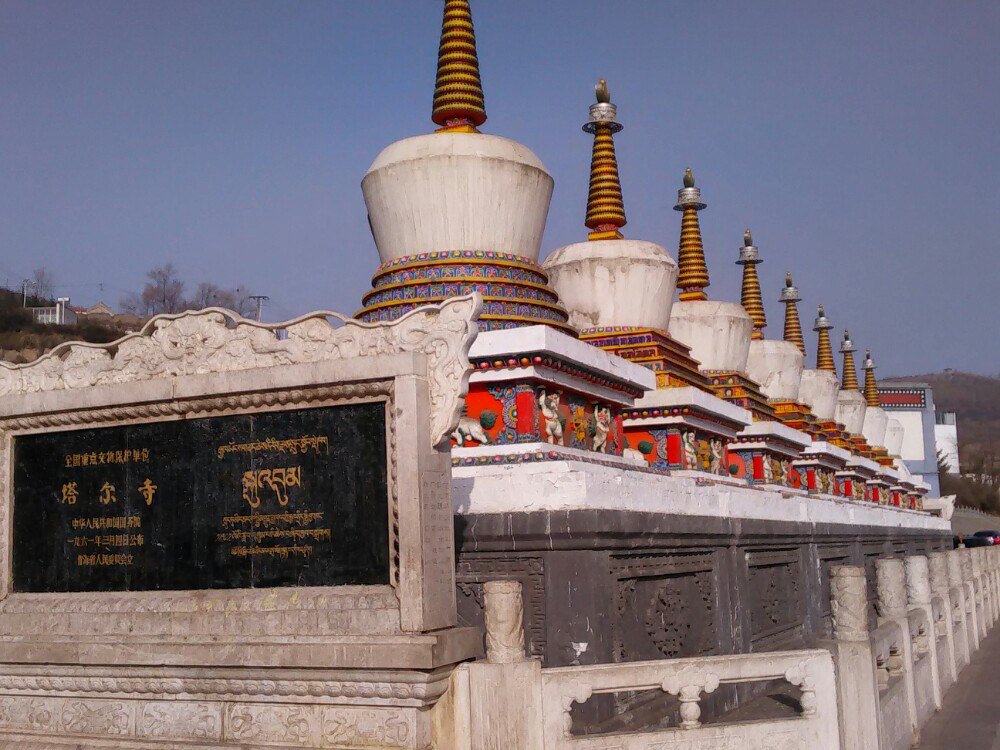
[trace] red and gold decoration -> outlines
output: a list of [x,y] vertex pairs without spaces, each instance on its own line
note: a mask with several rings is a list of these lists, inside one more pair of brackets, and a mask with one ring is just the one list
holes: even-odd
[[400,258],[380,265],[373,277],[373,289],[362,297],[363,307],[356,315],[358,319],[367,322],[395,320],[416,307],[476,291],[483,296],[483,308],[479,321],[480,330],[506,329],[543,323],[576,335],[568,323],[568,316],[548,282],[548,278],[540,265],[520,256],[487,251],[451,251],[426,253]]
[[829,331],[833,326],[826,317],[823,305],[819,305],[816,319],[813,330],[817,332],[818,338],[817,361],[817,369],[832,372],[836,375],[836,369],[830,339]]
[[468,0],[445,0],[441,37],[438,55],[437,73],[433,104],[432,122],[440,126],[440,131],[451,132],[478,132],[477,127],[483,124],[487,118],[480,75],[473,21]]
[[754,246],[750,230],[746,229],[739,257],[736,263],[743,266],[741,293],[741,303],[753,322],[752,340],[762,340],[764,336],[763,330],[766,326],[766,317],[762,299],[761,289],[756,267],[761,261],[758,249]]
[[866,350],[865,355],[864,368],[865,372],[864,383],[864,395],[869,407],[881,407],[880,397],[874,372],[876,368],[871,355],[870,350]]
[[684,187],[679,191],[677,203],[673,209],[683,212],[678,256],[679,272],[677,287],[680,291],[679,299],[683,301],[707,300],[705,289],[710,285],[697,212],[707,207],[702,201],[700,191],[696,186],[691,168],[686,168],[683,180]]
[[616,120],[616,107],[611,103],[606,81],[602,78],[595,88],[596,104],[591,106],[589,121],[583,126],[583,130],[594,135],[587,208],[585,224],[591,231],[589,240],[622,239],[620,230],[627,222],[624,209],[622,192],[613,138],[613,134],[622,131],[623,125]]
[[698,362],[690,356],[690,348],[674,339],[666,332],[650,328],[601,327],[581,331],[580,339],[611,353],[651,369],[657,374],[657,388],[693,386],[708,391],[709,380],[699,371]]
[[856,350],[849,336],[849,332],[845,329],[844,334],[844,338],[839,349],[843,355],[843,371],[842,376],[841,389],[847,391],[860,391],[853,354]]
[[[865,371],[864,380],[864,394],[869,408],[881,407],[881,400],[875,376],[876,367],[869,351],[866,348],[863,366]],[[871,457],[881,465],[889,467],[894,466],[894,459],[890,457],[885,447],[879,446],[870,447]]]
[[785,305],[785,311],[783,339],[796,345],[802,354],[806,354],[802,330],[797,308],[797,302],[802,300],[792,282],[792,274],[788,272],[785,279],[785,286],[782,290],[780,299]]

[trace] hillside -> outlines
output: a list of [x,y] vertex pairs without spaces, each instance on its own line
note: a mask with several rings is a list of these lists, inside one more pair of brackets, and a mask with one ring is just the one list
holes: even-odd
[[957,494],[959,504],[995,512],[1000,511],[1000,422],[1000,378],[950,371],[943,373],[919,375],[905,378],[891,378],[884,381],[904,380],[926,382],[933,387],[935,407],[939,411],[951,411],[956,413],[960,460],[964,476],[960,478],[942,473],[942,494]]
[[[65,341],[80,340],[98,343],[110,342],[122,335],[122,331],[94,322],[85,322],[75,326],[40,325],[33,322],[30,313],[22,307],[23,299],[20,292],[0,288],[0,359],[16,364],[31,361]],[[43,306],[53,304],[51,301],[28,296],[28,306]]]

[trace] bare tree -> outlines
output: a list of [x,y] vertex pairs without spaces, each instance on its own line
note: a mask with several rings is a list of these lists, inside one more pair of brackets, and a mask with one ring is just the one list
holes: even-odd
[[54,298],[54,275],[44,266],[34,270],[31,282],[36,297],[46,300],[50,300]]
[[188,307],[183,295],[184,283],[179,278],[173,264],[169,262],[163,266],[152,269],[147,274],[148,280],[140,294],[128,294],[121,302],[122,307],[126,312],[138,315],[151,315],[180,312]]
[[235,312],[244,317],[248,315],[254,310],[254,306],[250,291],[241,285],[233,289],[226,289],[209,282],[202,282],[197,288],[193,297],[189,302],[189,306],[193,309],[201,309],[207,307],[221,307]]

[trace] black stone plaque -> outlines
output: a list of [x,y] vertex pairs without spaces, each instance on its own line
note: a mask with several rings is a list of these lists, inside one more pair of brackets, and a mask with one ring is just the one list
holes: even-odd
[[155,423],[20,436],[14,440],[13,590],[34,592],[173,590],[389,583],[387,464],[384,403],[341,406]]

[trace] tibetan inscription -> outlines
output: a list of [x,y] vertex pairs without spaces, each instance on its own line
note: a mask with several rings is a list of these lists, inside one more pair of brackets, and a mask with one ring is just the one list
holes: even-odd
[[14,590],[24,592],[123,591],[380,584],[389,582],[387,458],[384,403],[371,403],[17,436],[14,443]]

